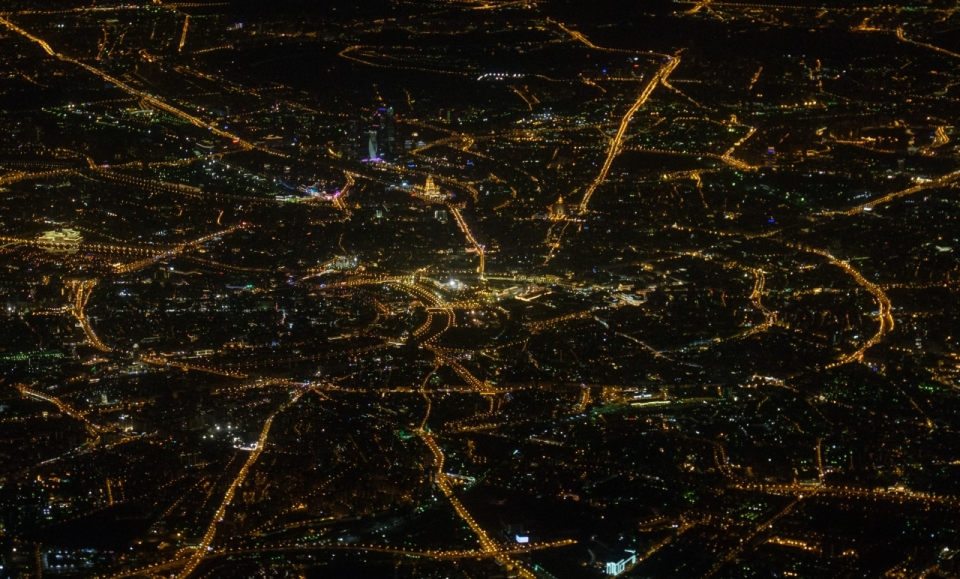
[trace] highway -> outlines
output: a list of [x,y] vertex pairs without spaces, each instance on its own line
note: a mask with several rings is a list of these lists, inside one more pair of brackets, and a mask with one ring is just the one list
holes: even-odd
[[896,35],[899,40],[935,51],[946,56],[954,58],[960,58],[960,54],[934,45],[913,40],[906,36],[902,27],[898,27],[896,30]]
[[200,543],[181,571],[176,575],[177,579],[184,579],[190,576],[196,568],[204,559],[208,553],[208,548],[212,543],[216,535],[217,524],[222,521],[238,487],[243,483],[250,469],[254,465],[265,448],[270,429],[276,416],[297,402],[304,393],[311,389],[301,387],[293,392],[290,400],[279,407],[265,422],[255,448],[229,486]]
[[841,268],[856,281],[856,283],[873,295],[878,304],[880,326],[876,333],[855,351],[826,366],[827,370],[854,361],[860,360],[868,349],[875,345],[889,332],[894,329],[894,320],[891,312],[892,306],[890,300],[882,289],[866,279],[846,261],[839,260],[827,251],[812,249],[806,250],[827,258],[832,264]]
[[960,179],[960,170],[947,174],[932,180],[919,183],[909,188],[883,196],[870,202],[854,207],[844,212],[845,215],[854,215],[866,211],[873,210],[876,206],[888,203],[902,197],[914,194],[928,189],[944,187],[953,183]]
[[739,147],[756,133],[757,129],[753,127],[750,127],[748,133],[732,145],[724,154],[720,156],[720,160],[738,169],[748,171],[756,170],[757,168],[734,158],[733,154],[736,150]]
[[610,141],[607,157],[598,175],[587,189],[579,207],[580,213],[585,213],[592,195],[599,185],[604,182],[615,159],[621,151],[627,129],[633,117],[647,101],[657,86],[673,72],[680,63],[680,56],[668,57],[667,62],[660,67],[622,119],[618,131]]
[[205,129],[218,136],[232,140],[248,150],[256,150],[273,155],[283,157],[289,156],[265,147],[257,146],[232,133],[222,130],[211,124],[195,116],[189,114],[161,100],[156,96],[134,88],[101,70],[82,62],[55,52],[48,43],[16,25],[6,18],[0,17],[0,24],[38,44],[48,55],[53,56],[62,61],[76,65],[112,84],[126,92],[141,99],[146,103],[201,128]]
[[[434,440],[432,435],[421,429],[417,433],[425,443],[434,456],[435,478],[437,485],[450,502],[458,516],[465,522],[478,538],[482,552],[494,558],[509,569],[515,569],[520,577],[524,579],[537,579],[537,576],[509,557],[509,550],[492,540],[483,528],[477,523],[455,495],[446,479],[446,474],[442,471],[445,458],[442,451]],[[564,544],[573,544],[572,540]]]
[[468,242],[473,246],[479,258],[479,264],[477,269],[477,273],[483,276],[485,271],[485,251],[483,246],[477,242],[461,214],[459,209],[451,204],[447,204],[449,211],[454,217],[459,227],[466,237]]
[[48,171],[34,172],[23,172],[19,171],[0,177],[0,186],[8,185],[17,182],[27,180],[51,178],[76,174],[76,170],[72,169],[57,169]]
[[759,268],[745,268],[753,274],[755,279],[754,286],[749,298],[757,310],[763,313],[764,317],[764,321],[735,336],[734,339],[741,339],[759,333],[766,331],[776,322],[776,313],[771,311],[762,303],[762,299],[764,292],[766,276],[764,271]]
[[186,42],[189,26],[190,18],[189,14],[185,15],[183,27],[181,36],[178,48],[178,52],[182,52],[184,46]]
[[[545,549],[563,547],[576,543],[572,540],[562,540],[546,543],[534,543],[512,546],[497,553],[492,553],[479,550],[451,550],[447,551],[407,548],[401,548],[370,544],[301,543],[245,548],[220,549],[209,552],[204,561],[247,555],[270,553],[285,553],[294,555],[319,551],[339,551],[388,554],[437,560],[455,561],[465,559],[477,560],[500,557],[507,555],[523,554]],[[161,573],[174,570],[183,567],[187,561],[185,557],[100,577],[95,579],[125,579],[129,577],[148,576],[162,577]]]
[[549,23],[555,24],[559,29],[576,41],[581,43],[588,48],[599,51],[633,54],[647,54],[665,58],[669,58],[669,55],[647,51],[640,51],[603,47],[593,44],[586,36],[579,32],[568,28],[563,24],[548,17],[546,20]]
[[90,297],[90,293],[97,283],[97,280],[92,279],[72,283],[71,288],[74,294],[73,307],[72,313],[75,316],[84,332],[90,345],[102,352],[107,353],[113,350],[101,341],[92,328],[85,314],[85,307]]
[[155,250],[153,255],[146,259],[140,260],[135,262],[114,264],[114,272],[121,274],[134,272],[154,264],[161,259],[169,259],[188,251],[199,248],[202,245],[219,237],[222,237],[236,231],[249,227],[246,223],[241,225],[233,226],[221,231],[209,234],[190,242],[183,243],[158,251]]
[[23,396],[38,399],[55,405],[63,414],[82,422],[90,435],[95,439],[93,444],[96,445],[99,440],[102,428],[94,424],[83,414],[75,410],[69,404],[54,396],[35,390],[24,384],[18,384],[14,386],[20,391]]

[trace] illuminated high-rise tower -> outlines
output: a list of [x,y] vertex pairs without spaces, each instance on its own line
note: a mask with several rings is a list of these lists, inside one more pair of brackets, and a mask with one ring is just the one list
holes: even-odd
[[374,159],[379,157],[378,144],[378,132],[375,130],[369,130],[368,133],[368,146],[367,150],[369,159]]

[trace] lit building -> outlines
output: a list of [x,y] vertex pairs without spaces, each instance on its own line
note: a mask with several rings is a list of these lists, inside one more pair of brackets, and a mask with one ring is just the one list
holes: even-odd
[[358,267],[359,263],[357,256],[337,256],[332,263],[332,268],[339,271],[343,271],[356,269]]
[[69,228],[63,228],[65,229],[47,231],[41,235],[38,239],[39,242],[43,243],[67,245],[74,245],[79,244],[82,240],[80,232]]
[[392,107],[380,107],[372,115],[367,122],[352,123],[351,128],[357,143],[355,150],[358,157],[362,159],[373,160],[387,159],[391,160],[397,157],[401,148],[401,143],[398,137],[397,120]]
[[369,130],[367,134],[368,135],[367,150],[368,159],[374,159],[378,158],[378,134],[376,130]]
[[775,147],[768,147],[765,154],[764,161],[765,168],[774,169],[777,167],[777,153]]
[[434,181],[432,175],[427,177],[424,187],[419,189],[419,194],[426,199],[431,201],[440,202],[446,200],[446,196]]
[[611,576],[615,576],[619,575],[625,571],[627,567],[633,565],[637,562],[636,551],[626,550],[624,553],[625,557],[619,560],[606,562],[605,569],[606,573]]
[[561,220],[566,219],[569,215],[568,209],[561,195],[555,204],[549,206],[551,220]]

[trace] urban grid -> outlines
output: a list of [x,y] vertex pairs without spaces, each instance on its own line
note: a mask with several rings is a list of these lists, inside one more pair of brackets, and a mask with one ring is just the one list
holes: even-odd
[[0,0],[0,578],[193,579],[249,578],[522,579],[960,578],[960,130],[960,2],[946,0]]

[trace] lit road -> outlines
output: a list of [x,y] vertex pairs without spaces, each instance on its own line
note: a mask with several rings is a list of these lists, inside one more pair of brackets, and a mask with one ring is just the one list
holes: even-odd
[[765,274],[763,270],[759,268],[747,269],[755,276],[755,281],[753,289],[749,298],[757,310],[763,313],[765,320],[761,323],[734,337],[743,338],[768,330],[773,325],[776,320],[776,313],[768,309],[762,302],[765,284]]
[[907,37],[906,36],[902,27],[897,27],[896,32],[897,38],[902,41],[929,49],[953,58],[960,58],[960,54],[934,45],[913,40]]
[[549,23],[555,24],[559,29],[576,41],[581,43],[591,49],[606,52],[615,52],[633,54],[648,54],[663,57],[668,57],[668,55],[646,51],[638,51],[623,49],[611,48],[603,47],[593,44],[586,36],[579,32],[568,28],[563,24],[548,17],[546,20]]
[[127,93],[140,98],[148,104],[186,121],[198,127],[206,129],[217,136],[230,139],[247,149],[254,149],[276,156],[286,157],[286,155],[268,148],[257,146],[232,133],[220,129],[202,120],[166,103],[153,95],[134,88],[106,73],[85,63],[63,55],[54,51],[48,43],[26,31],[5,18],[0,17],[0,24],[38,44],[48,55],[53,56],[62,61],[74,64],[83,68],[106,81],[111,83]]
[[128,273],[140,270],[153,264],[162,259],[166,259],[174,257],[180,254],[197,248],[202,245],[219,237],[222,237],[238,230],[248,228],[246,224],[231,227],[224,230],[209,234],[190,242],[182,243],[158,252],[155,250],[150,258],[130,263],[123,263],[114,265],[114,271],[117,273]]
[[853,208],[845,212],[846,215],[853,215],[874,209],[876,206],[888,203],[897,199],[929,189],[943,187],[952,183],[960,179],[960,171],[955,171],[929,181],[923,182],[904,190],[892,193],[869,202]]
[[[575,544],[575,540],[562,540],[545,543],[532,543],[525,545],[515,545],[496,553],[474,550],[451,550],[447,551],[409,548],[398,548],[380,545],[366,544],[301,543],[259,547],[212,550],[203,560],[208,561],[222,558],[265,553],[288,553],[293,554],[316,551],[339,551],[392,554],[438,560],[453,561],[463,559],[484,559],[501,557],[507,555],[523,554],[546,549],[562,547]],[[146,575],[157,575],[162,572],[174,570],[184,566],[187,560],[182,558],[100,577],[99,579],[121,579]]]
[[485,269],[485,252],[483,246],[477,242],[461,214],[458,208],[448,203],[448,208],[450,212],[454,217],[459,227],[466,237],[468,242],[473,246],[479,258],[479,264],[477,269],[477,273],[483,276]]
[[796,495],[808,496],[819,495],[844,498],[892,501],[903,503],[917,502],[940,505],[953,508],[960,508],[960,498],[898,488],[877,488],[825,485],[773,484],[756,483],[743,481],[732,484],[733,488],[741,490],[758,491],[773,494]]
[[772,528],[773,524],[780,519],[791,512],[794,508],[804,497],[801,495],[792,500],[788,505],[778,512],[772,517],[756,525],[753,529],[747,536],[742,538],[737,546],[732,549],[724,556],[717,561],[702,577],[706,579],[716,574],[724,564],[734,559],[748,547],[757,535],[765,530]]
[[189,14],[185,15],[183,27],[181,36],[178,48],[178,52],[182,52],[184,46],[186,42],[189,26],[190,18]]
[[[373,59],[390,57],[377,52],[377,47],[361,45],[355,45],[344,48],[337,56],[363,65],[380,68],[386,68],[394,70],[407,70],[469,77],[472,74],[465,72],[430,68],[405,64],[399,64],[395,61],[389,64],[377,62]],[[353,56],[357,54],[360,56]]]
[[733,153],[745,142],[749,139],[756,133],[757,129],[753,127],[750,127],[748,133],[732,145],[719,159],[737,169],[748,171],[756,170],[757,168],[738,160],[733,157]]
[[37,399],[54,404],[63,414],[82,422],[90,435],[95,439],[93,444],[98,444],[101,428],[88,420],[86,416],[75,410],[69,404],[54,396],[35,390],[24,384],[18,384],[14,386],[25,396]]
[[934,137],[934,141],[931,145],[931,148],[939,148],[946,145],[950,143],[951,140],[949,136],[946,131],[946,127],[942,126],[937,126],[935,130]]
[[105,353],[113,350],[102,342],[93,330],[85,313],[85,307],[90,297],[90,293],[97,282],[96,280],[85,280],[71,284],[74,292],[73,314],[78,321],[86,336],[89,343],[98,350]]
[[69,175],[77,173],[72,169],[60,169],[54,170],[32,173],[24,172],[18,172],[0,177],[0,186],[6,185],[25,180],[42,179]]
[[515,568],[521,577],[525,579],[536,579],[536,575],[527,570],[521,565],[510,559],[505,548],[491,539],[483,528],[477,523],[455,495],[446,479],[446,475],[443,471],[445,456],[430,434],[420,429],[418,434],[426,444],[434,456],[436,484],[448,499],[459,517],[465,522],[478,538],[482,551],[491,556],[509,568]]
[[265,447],[271,426],[276,416],[289,407],[297,402],[302,395],[310,389],[301,388],[294,391],[290,400],[277,409],[265,422],[255,448],[250,455],[228,488],[219,507],[215,513],[200,543],[184,567],[177,576],[178,579],[183,579],[189,576],[204,559],[212,542],[216,535],[217,524],[221,522],[235,494],[236,490],[244,481],[250,469],[256,462]]
[[162,367],[167,366],[179,368],[185,370],[189,370],[203,372],[221,376],[239,379],[244,379],[249,377],[249,375],[235,370],[228,370],[207,366],[192,364],[187,363],[162,357],[141,356],[141,360],[143,363]]
[[534,322],[528,322],[525,326],[533,333],[538,333],[555,327],[568,321],[593,318],[594,310],[588,310],[586,311],[576,312],[545,320]]
[[894,328],[894,320],[891,313],[891,302],[885,293],[881,288],[865,279],[862,275],[847,262],[839,260],[826,251],[813,249],[807,249],[809,251],[827,258],[834,265],[838,266],[854,279],[856,283],[872,294],[878,302],[880,326],[877,332],[854,352],[843,357],[839,360],[826,366],[828,369],[861,359],[867,350],[878,343],[884,336]]
[[615,159],[621,151],[625,134],[632,118],[647,101],[657,86],[672,73],[680,63],[680,56],[669,57],[667,62],[657,71],[622,119],[618,131],[611,140],[606,160],[599,174],[586,191],[580,205],[580,213],[586,212],[591,196],[600,184],[604,182]]

